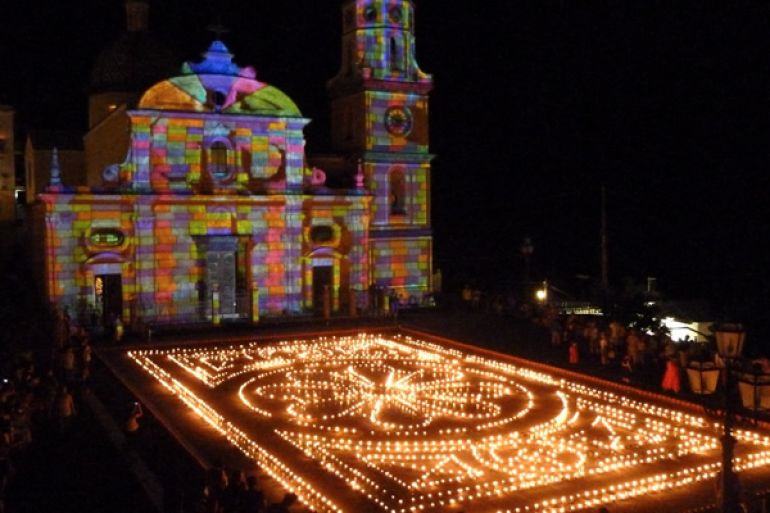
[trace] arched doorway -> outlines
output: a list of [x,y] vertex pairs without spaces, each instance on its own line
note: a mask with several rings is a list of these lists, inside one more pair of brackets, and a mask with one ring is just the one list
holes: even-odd
[[339,310],[341,282],[346,280],[342,280],[342,255],[329,248],[318,248],[304,258],[304,300],[305,308],[318,315],[323,314],[325,296],[328,296],[329,307],[332,312]]

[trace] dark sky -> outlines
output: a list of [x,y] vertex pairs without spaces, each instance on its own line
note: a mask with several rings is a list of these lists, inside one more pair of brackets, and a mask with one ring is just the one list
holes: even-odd
[[[450,286],[474,280],[484,288],[504,288],[523,275],[518,248],[525,235],[533,239],[532,275],[576,291],[576,274],[599,276],[600,186],[607,187],[611,282],[619,287],[627,276],[640,282],[654,275],[659,289],[671,298],[702,298],[739,308],[738,314],[758,323],[770,304],[770,233],[765,207],[770,195],[769,125],[770,8],[766,2],[713,2],[698,0],[456,2],[417,0],[417,53],[422,69],[434,75],[435,90],[431,97],[431,150],[437,154],[433,170],[433,220],[437,262]],[[306,131],[311,149],[324,149],[328,117],[325,82],[336,73],[339,64],[340,2],[331,0],[249,1],[155,0],[150,25],[184,59],[196,59],[213,37],[204,28],[219,16],[230,32],[223,37],[241,65],[254,64],[259,78],[286,91],[314,122]],[[0,21],[0,49],[3,66],[0,101],[16,106],[23,125],[35,127],[83,127],[86,119],[85,96],[90,68],[97,54],[123,26],[122,0],[79,0],[75,3],[28,0],[7,5]]]

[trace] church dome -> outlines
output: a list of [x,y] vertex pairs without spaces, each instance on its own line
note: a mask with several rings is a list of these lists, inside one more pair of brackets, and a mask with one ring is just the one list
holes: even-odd
[[99,54],[91,73],[90,88],[91,93],[116,92],[134,92],[139,93],[159,80],[178,73],[178,61],[174,54],[163,42],[148,31],[148,5],[146,0],[125,0],[127,26],[125,31]]
[[166,77],[174,75],[178,70],[178,61],[170,50],[147,32],[131,32],[123,34],[100,53],[92,71],[90,85],[91,92],[133,91],[140,92],[159,80]]
[[290,117],[301,117],[302,115],[296,104],[283,92],[272,86],[257,80],[255,69],[249,66],[241,68],[232,61],[233,56],[222,41],[215,40],[203,55],[204,59],[197,63],[186,62],[182,67],[181,74],[155,84],[144,93],[139,102],[139,108],[146,109],[168,110]]

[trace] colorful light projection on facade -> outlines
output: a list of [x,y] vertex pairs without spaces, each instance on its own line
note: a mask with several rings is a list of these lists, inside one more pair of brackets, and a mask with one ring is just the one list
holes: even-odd
[[[564,512],[594,510],[600,505],[627,500],[641,500],[641,496],[683,488],[714,479],[720,467],[718,428],[704,418],[509,363],[402,336],[389,337],[363,334],[357,336],[222,347],[132,351],[128,355],[153,377],[312,508],[320,512],[380,511],[389,513],[436,512],[456,509],[477,512]],[[742,471],[770,465],[770,437],[768,433],[738,430],[739,450],[735,465]]]
[[[279,89],[257,80],[255,68],[238,66],[222,41],[213,41],[200,62],[183,64],[180,75],[160,82],[145,91],[136,107],[121,110],[90,133],[89,188],[58,182],[41,194],[39,242],[44,255],[48,300],[87,319],[94,310],[107,326],[119,316],[125,324],[199,322],[319,313],[323,305],[345,314],[375,306],[368,292],[372,287],[395,288],[400,297],[416,302],[428,300],[432,290],[432,237],[430,223],[430,160],[428,149],[428,97],[433,78],[419,70],[415,57],[412,2],[405,0],[356,0],[342,5],[345,20],[343,70],[328,84],[332,99],[334,156],[327,156],[329,175],[307,162],[303,129],[308,123],[294,102]],[[307,236],[316,228],[327,229],[338,235],[326,241]],[[130,130],[124,159],[114,147]],[[98,280],[104,294],[95,293]]]

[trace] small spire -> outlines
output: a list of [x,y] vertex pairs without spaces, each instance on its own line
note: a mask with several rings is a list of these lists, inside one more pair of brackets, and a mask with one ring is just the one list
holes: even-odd
[[146,32],[149,28],[148,17],[149,19],[149,5],[147,0],[125,0],[126,20],[126,28],[128,32]]
[[362,159],[358,159],[357,173],[355,178],[356,182],[356,188],[360,189],[364,189],[364,184],[365,178],[363,170]]
[[58,187],[62,185],[61,178],[61,170],[58,155],[58,150],[55,146],[52,151],[51,161],[50,168],[50,185],[53,187]]

